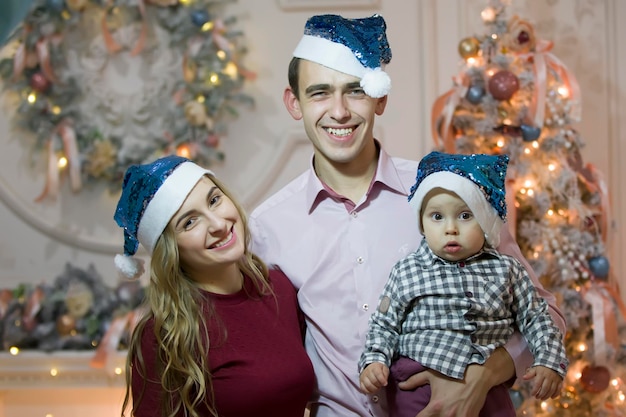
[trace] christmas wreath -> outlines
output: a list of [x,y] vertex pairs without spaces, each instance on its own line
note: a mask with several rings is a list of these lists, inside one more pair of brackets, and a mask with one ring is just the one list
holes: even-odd
[[[36,201],[57,197],[62,178],[67,177],[73,191],[77,192],[88,183],[105,182],[111,190],[117,190],[127,166],[148,162],[160,156],[175,153],[207,166],[225,158],[217,145],[225,134],[228,121],[237,115],[237,105],[253,105],[252,98],[241,91],[244,82],[254,78],[254,74],[243,67],[240,60],[245,50],[241,44],[242,32],[233,29],[236,17],[222,17],[226,1],[204,0],[36,0],[31,10],[10,40],[11,53],[0,61],[0,76],[4,81],[5,94],[10,93],[17,104],[13,124],[34,136],[33,157],[46,160],[46,185]],[[139,61],[149,55],[154,63],[162,55],[163,47],[172,52],[175,72],[160,74],[168,79],[159,83],[158,88],[167,90],[168,103],[158,103],[145,99],[143,124],[141,145],[130,143],[129,134],[121,125],[110,129],[94,124],[102,103],[93,103],[96,90],[85,91],[84,81],[69,69],[83,57],[77,55],[77,45],[87,30],[97,42],[108,57],[123,53]],[[83,103],[86,95],[93,101],[87,111]],[[153,76],[159,76],[159,68],[153,69]],[[101,77],[103,68],[98,68]]]

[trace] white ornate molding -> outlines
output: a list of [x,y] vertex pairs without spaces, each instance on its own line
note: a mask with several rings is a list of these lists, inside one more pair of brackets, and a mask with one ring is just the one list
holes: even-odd
[[[105,369],[97,369],[90,366],[90,361],[95,352],[90,351],[61,351],[50,353],[31,351],[25,351],[14,356],[5,352],[0,353],[0,392],[9,390],[24,389],[36,389],[48,387],[63,388],[121,387],[125,385],[124,369],[126,357],[126,352],[118,352],[113,356]],[[114,372],[116,368],[123,370],[119,375]]]

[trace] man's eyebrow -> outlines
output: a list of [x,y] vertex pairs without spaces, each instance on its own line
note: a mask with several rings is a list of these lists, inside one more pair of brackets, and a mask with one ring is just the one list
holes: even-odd
[[329,84],[314,84],[316,85],[312,85],[306,88],[305,93],[309,94],[315,91],[325,90],[329,90],[331,88]]

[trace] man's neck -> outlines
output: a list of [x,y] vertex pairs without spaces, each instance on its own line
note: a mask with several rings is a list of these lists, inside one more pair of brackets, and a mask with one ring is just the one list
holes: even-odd
[[377,145],[367,149],[356,159],[345,163],[338,163],[316,156],[314,163],[316,173],[321,180],[336,193],[349,199],[356,204],[361,200],[369,188],[376,171],[378,160],[379,150]]

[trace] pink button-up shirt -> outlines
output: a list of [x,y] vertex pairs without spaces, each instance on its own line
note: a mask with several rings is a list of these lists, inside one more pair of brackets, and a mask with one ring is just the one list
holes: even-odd
[[[253,239],[253,249],[267,264],[279,267],[291,280],[298,290],[298,299],[307,321],[306,348],[314,366],[317,380],[317,390],[311,402],[312,414],[318,417],[343,416],[386,416],[386,400],[383,394],[367,395],[359,392],[358,360],[363,350],[370,315],[376,308],[378,299],[395,263],[419,246],[421,238],[416,219],[407,201],[407,195],[415,179],[417,162],[390,157],[381,148],[376,174],[367,194],[352,207],[327,190],[315,174],[313,166],[264,202],[251,213],[250,222]],[[519,376],[532,361],[523,339],[516,333],[517,337],[505,347],[515,361]],[[499,249],[519,258],[522,254],[504,227],[504,232]],[[541,295],[554,307],[554,297],[539,287]],[[558,312],[553,315],[561,322],[556,324],[564,330],[564,322]],[[535,276],[531,274],[536,285],[540,287]]]

